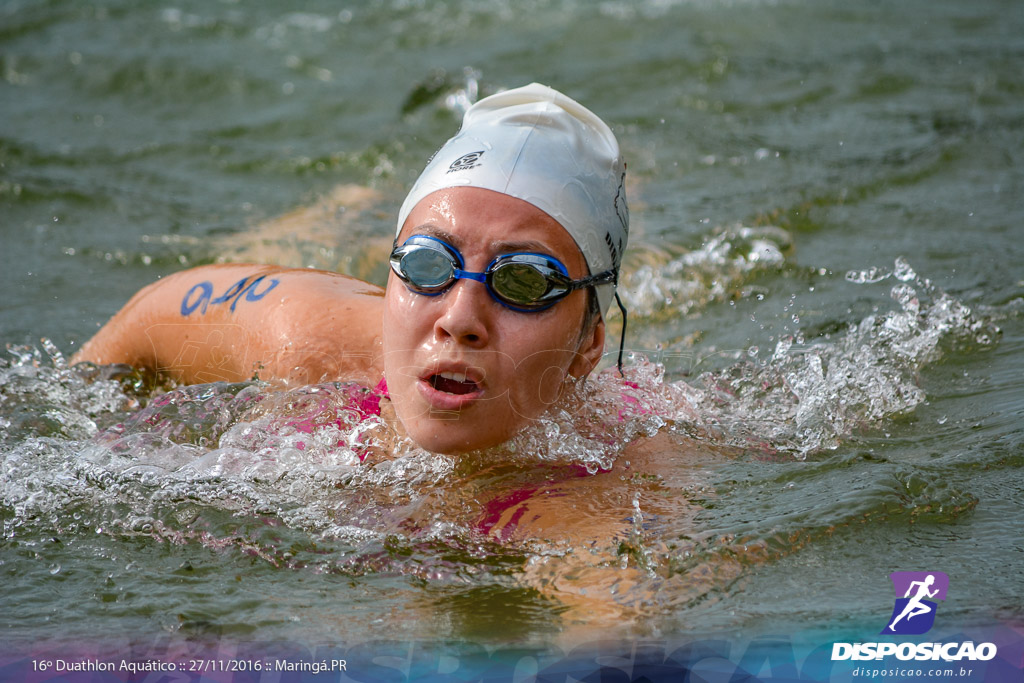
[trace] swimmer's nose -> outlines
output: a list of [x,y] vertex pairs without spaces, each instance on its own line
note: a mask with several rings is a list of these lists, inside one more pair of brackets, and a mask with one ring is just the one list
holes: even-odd
[[489,332],[493,307],[495,303],[488,293],[484,284],[470,280],[459,280],[442,296],[441,305],[445,308],[435,322],[434,331],[438,339],[450,338],[460,343],[476,348],[486,346],[489,341]]

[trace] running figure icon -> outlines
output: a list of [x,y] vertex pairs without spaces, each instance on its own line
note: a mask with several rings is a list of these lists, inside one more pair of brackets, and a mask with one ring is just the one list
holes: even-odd
[[[890,623],[888,627],[889,630],[894,630],[895,624],[905,617],[908,621],[912,618],[933,611],[932,607],[921,602],[924,597],[932,598],[939,592],[937,588],[933,591],[929,591],[929,587],[933,585],[935,580],[935,576],[930,573],[924,581],[916,581],[912,582],[903,598],[911,598],[899,616]],[[917,593],[912,597],[909,596],[917,586]]]
[[893,582],[896,598],[891,618],[887,626],[881,633],[896,634],[922,634],[930,630],[934,622],[937,604],[934,600],[945,600],[949,582],[948,576],[941,572],[894,572],[890,576]]

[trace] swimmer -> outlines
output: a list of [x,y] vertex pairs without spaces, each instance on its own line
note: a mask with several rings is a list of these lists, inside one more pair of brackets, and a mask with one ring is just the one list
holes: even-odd
[[[678,442],[663,432],[634,441],[610,469],[591,476],[581,466],[539,462],[533,471],[503,475],[486,450],[509,440],[565,397],[594,370],[605,350],[605,315],[614,300],[630,220],[625,195],[625,166],[613,131],[592,112],[555,90],[534,84],[485,98],[468,109],[460,131],[433,156],[400,208],[386,289],[338,273],[267,265],[225,264],[204,266],[171,275],[141,290],[73,357],[73,362],[124,363],[160,371],[180,382],[242,381],[254,377],[293,386],[329,381],[357,382],[376,394],[361,403],[425,450],[463,456],[465,472],[497,468],[494,476],[449,491],[442,510],[425,506],[423,515],[465,515],[482,536],[503,543],[527,543],[539,538],[588,551],[525,566],[518,576],[526,585],[565,604],[564,620],[590,633],[628,624],[631,606],[650,604],[652,566],[644,566],[641,519],[663,519],[688,528],[699,508],[689,501],[702,489],[702,471],[716,456],[707,448]],[[689,581],[696,592],[709,590],[706,581],[729,582],[741,568],[739,561],[686,578],[666,576],[664,580]],[[434,517],[407,523],[433,524]]]
[[605,315],[614,299],[630,221],[625,194],[625,165],[612,130],[587,108],[549,87],[533,84],[482,99],[466,112],[461,130],[434,155],[401,206],[386,290],[333,272],[242,264],[207,265],[169,276],[141,290],[71,360],[102,364],[123,363],[164,372],[179,382],[241,381],[254,377],[293,385],[344,380],[379,387],[392,404],[400,432],[430,451],[456,453],[490,447],[508,440],[592,372],[605,351]]

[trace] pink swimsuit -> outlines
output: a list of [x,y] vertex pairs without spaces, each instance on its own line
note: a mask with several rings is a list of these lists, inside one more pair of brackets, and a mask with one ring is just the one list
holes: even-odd
[[[541,490],[574,478],[592,476],[583,465],[573,464],[566,467],[558,467],[558,476],[550,477],[542,484],[518,488],[498,496],[484,504],[481,515],[474,525],[476,530],[483,535],[496,535],[499,540],[506,541],[512,536],[522,519],[530,510],[526,502]],[[337,389],[347,395],[347,405],[341,406],[326,396],[320,401],[315,409],[303,417],[286,421],[287,425],[303,433],[311,433],[326,426],[346,427],[352,423],[352,416],[362,420],[372,416],[380,417],[381,411],[380,400],[389,398],[386,380],[382,379],[373,389],[353,383],[342,385]],[[624,414],[631,408],[635,412],[647,412],[637,399],[628,395],[623,395],[627,408],[620,412],[620,420],[626,419]],[[506,512],[518,507],[511,517],[499,529],[497,526]],[[365,459],[368,451],[364,450],[357,453],[361,462]],[[298,447],[303,450],[306,444],[299,442]]]
[[[344,428],[351,424],[350,418],[354,416],[359,422],[372,416],[379,417],[381,413],[380,401],[389,397],[386,382],[383,378],[373,389],[354,383],[347,383],[340,386],[339,391],[345,393],[349,403],[344,406],[335,405],[329,397],[324,397],[314,410],[301,418],[286,420],[284,424],[304,433],[312,433],[318,429],[328,425],[334,425]],[[365,449],[357,453],[360,461],[364,460],[368,452]],[[299,442],[297,445],[300,450],[305,450],[305,442]]]

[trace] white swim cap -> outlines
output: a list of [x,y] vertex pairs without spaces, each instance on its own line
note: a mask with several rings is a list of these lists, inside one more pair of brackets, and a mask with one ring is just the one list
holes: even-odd
[[[554,89],[536,83],[496,94],[477,102],[466,111],[460,132],[436,152],[404,201],[398,216],[399,234],[411,210],[427,195],[442,189],[465,186],[491,190],[529,202],[559,222],[573,238],[583,254],[592,275],[619,268],[628,237],[629,214],[625,194],[625,167],[616,138],[609,127],[591,111]],[[614,296],[615,284],[596,286],[601,313],[606,312]]]

